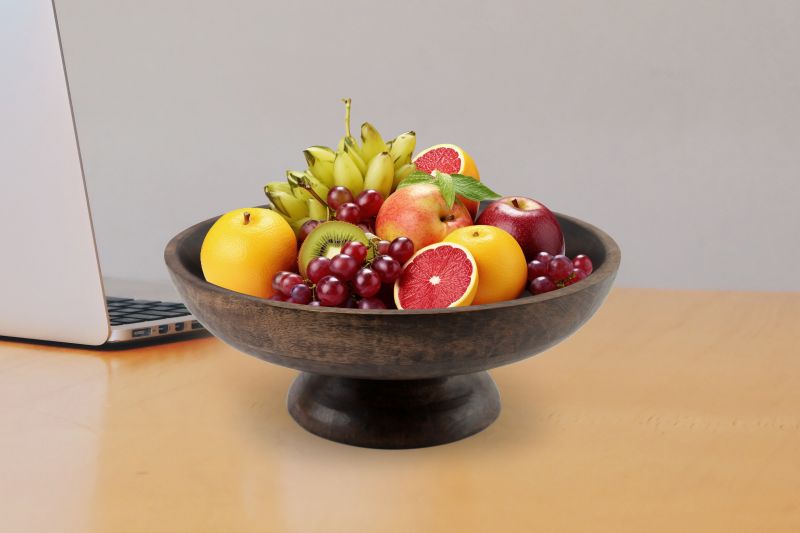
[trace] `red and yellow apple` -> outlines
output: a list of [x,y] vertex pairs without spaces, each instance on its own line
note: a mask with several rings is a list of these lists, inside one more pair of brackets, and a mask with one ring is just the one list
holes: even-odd
[[477,219],[476,224],[494,226],[502,229],[511,234],[520,245],[528,261],[534,259],[538,253],[543,251],[555,255],[564,253],[565,245],[563,234],[555,215],[543,204],[530,198],[510,196],[499,199],[487,206]]
[[464,205],[457,201],[449,208],[439,189],[436,185],[425,183],[418,183],[399,189],[388,197],[381,207],[377,217],[375,227],[377,235],[381,238],[390,241],[401,236],[407,237],[413,241],[415,250],[443,240],[452,231],[472,224],[472,218]]

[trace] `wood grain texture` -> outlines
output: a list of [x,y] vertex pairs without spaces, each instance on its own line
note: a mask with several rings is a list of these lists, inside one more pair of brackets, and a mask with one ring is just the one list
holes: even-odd
[[340,445],[305,432],[286,413],[286,392],[298,373],[242,354],[212,337],[115,353],[0,341],[0,514],[3,531],[32,533],[323,532],[339,531],[397,533],[575,531],[614,532],[795,533],[800,530],[800,351],[800,294],[666,291],[614,289],[595,317],[570,338],[541,355],[491,372],[503,395],[503,412],[493,425],[473,437],[443,446],[404,451],[376,450]]
[[347,444],[371,448],[398,449],[428,447],[453,442],[472,435],[486,428],[496,419],[500,412],[500,398],[496,385],[486,371],[478,373],[420,380],[369,380],[301,373],[290,388],[287,402],[290,414],[301,426],[320,437]]
[[423,379],[479,372],[528,357],[549,348],[573,333],[590,318],[602,303],[612,284],[620,263],[620,251],[613,239],[597,228],[574,218],[558,215],[572,254],[588,253],[597,267],[592,275],[580,283],[544,295],[523,297],[513,301],[458,308],[410,311],[385,310],[375,311],[310,307],[266,300],[230,291],[205,282],[199,263],[199,252],[205,234],[216,219],[210,219],[186,230],[171,240],[165,251],[165,261],[174,282],[189,309],[213,334],[241,351],[270,362],[307,372],[353,378],[382,379]]

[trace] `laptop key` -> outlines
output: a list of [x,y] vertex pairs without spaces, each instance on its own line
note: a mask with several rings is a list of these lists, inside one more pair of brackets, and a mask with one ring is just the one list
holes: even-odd
[[107,296],[106,298],[106,302],[109,303],[113,303],[126,301],[130,301],[133,299],[131,298],[127,298],[117,297]]
[[137,322],[146,321],[157,320],[162,318],[154,315],[145,314],[141,313],[136,314],[130,314],[124,317],[127,318],[136,319]]
[[146,300],[137,300],[135,299],[128,303],[134,305],[153,305],[162,303],[160,301]]
[[123,317],[124,318],[119,318],[111,319],[110,323],[112,326],[117,325],[121,325],[130,324],[138,322],[142,322],[139,320],[131,318]]
[[163,318],[173,318],[182,316],[186,316],[190,315],[189,311],[188,310],[184,312],[158,312],[158,315]]

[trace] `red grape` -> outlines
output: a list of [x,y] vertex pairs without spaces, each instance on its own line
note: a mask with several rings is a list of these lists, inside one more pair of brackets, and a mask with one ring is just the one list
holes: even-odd
[[538,277],[547,275],[547,263],[543,263],[538,260],[533,260],[528,263],[528,280],[530,281]]
[[386,309],[387,307],[385,303],[381,299],[376,297],[368,298],[361,299],[358,303],[358,309]]
[[333,307],[338,306],[345,302],[349,296],[349,291],[346,285],[335,276],[329,275],[322,278],[317,284],[317,296],[322,306]]
[[380,291],[376,297],[382,300],[385,305],[387,309],[395,309],[396,307],[394,299],[394,285],[382,285]]
[[275,293],[274,295],[267,299],[274,301],[278,301],[283,302],[287,301],[287,298],[280,293]]
[[359,295],[365,298],[369,298],[375,296],[380,291],[381,285],[381,280],[377,273],[373,270],[365,267],[359,270],[354,280],[353,285],[355,292]]
[[330,273],[343,281],[348,281],[352,280],[359,268],[360,264],[357,260],[349,255],[341,253],[332,258],[330,264]]
[[291,272],[285,271],[279,271],[274,275],[272,282],[272,286],[273,290],[277,293],[283,293],[281,285],[282,280],[285,276],[291,274]]
[[292,287],[291,294],[289,300],[290,302],[304,305],[310,303],[312,299],[312,291],[307,285],[303,284],[299,284]]
[[547,276],[554,281],[560,281],[569,277],[574,267],[571,260],[567,257],[563,255],[557,255],[547,264]]
[[588,256],[583,254],[579,254],[573,259],[573,263],[574,267],[583,271],[587,276],[593,272],[593,265],[591,260]]
[[414,254],[414,246],[413,241],[406,237],[396,237],[390,244],[388,250],[388,254],[395,259],[402,265],[406,263]]
[[548,264],[553,258],[553,256],[547,252],[542,251],[538,253],[535,259],[545,264]]
[[382,196],[378,191],[371,189],[367,189],[360,193],[354,202],[361,208],[361,219],[365,220],[376,215],[382,205],[384,200]]
[[316,283],[325,276],[330,273],[330,265],[331,261],[328,257],[317,257],[310,261],[306,269],[306,273],[309,279],[312,283]]
[[342,221],[357,224],[361,219],[361,215],[360,208],[354,203],[348,202],[339,206],[336,210],[336,219]]
[[341,254],[346,254],[356,259],[359,264],[363,264],[368,252],[367,246],[362,243],[358,241],[352,241],[344,244],[344,245],[341,249]]
[[380,255],[372,264],[372,268],[378,275],[382,283],[387,284],[394,283],[399,276],[402,270],[402,265],[394,258],[388,255]]
[[312,220],[307,221],[300,227],[298,241],[303,242],[307,237],[321,222],[318,220]]
[[562,281],[564,286],[568,286],[578,282],[584,279],[586,279],[587,275],[582,269],[574,268],[569,278]]
[[385,240],[379,240],[376,245],[377,249],[377,254],[380,255],[387,255],[389,250],[390,244],[390,242]]
[[370,233],[374,234],[375,231],[373,227],[368,223],[361,222],[356,225],[366,233]]
[[358,307],[356,297],[352,295],[339,307],[354,309]]
[[352,194],[346,187],[341,186],[337,186],[330,189],[327,196],[327,204],[331,209],[336,210],[343,204],[354,201]]
[[552,291],[557,289],[556,285],[553,281],[548,278],[544,276],[541,276],[536,278],[530,282],[529,289],[532,294],[536,295]]
[[280,285],[281,292],[285,297],[290,297],[292,288],[299,284],[304,284],[304,280],[299,274],[293,273],[289,273],[282,278]]

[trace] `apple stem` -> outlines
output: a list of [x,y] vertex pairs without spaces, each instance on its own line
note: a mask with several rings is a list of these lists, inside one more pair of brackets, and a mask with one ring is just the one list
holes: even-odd
[[244,225],[245,225],[249,224],[250,218],[250,212],[246,211],[243,213],[244,221]]
[[345,128],[346,136],[349,137],[351,136],[350,124],[351,98],[343,98],[342,101],[345,105]]
[[517,198],[513,198],[512,201],[513,206],[516,208],[520,208],[520,206],[518,202]]
[[451,214],[448,215],[441,219],[443,223],[444,222],[448,222],[454,220],[455,220],[455,215]]

